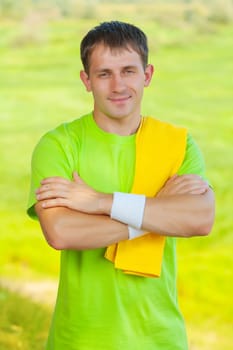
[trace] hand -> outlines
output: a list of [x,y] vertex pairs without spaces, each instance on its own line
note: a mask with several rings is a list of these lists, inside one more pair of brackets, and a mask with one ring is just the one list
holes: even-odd
[[41,181],[41,186],[36,192],[36,197],[38,201],[42,201],[42,208],[61,207],[59,206],[65,207],[76,210],[86,213],[93,214],[105,214],[105,208],[101,206],[109,199],[109,195],[96,191],[89,186],[80,178],[75,171],[73,174],[73,181],[71,181],[61,177],[53,177],[47,178]]
[[157,193],[156,197],[167,196],[181,194],[191,194],[195,195],[204,194],[207,190],[209,187],[208,183],[202,179],[199,175],[193,174],[190,174],[186,175],[175,175],[170,178],[165,184],[161,190]]

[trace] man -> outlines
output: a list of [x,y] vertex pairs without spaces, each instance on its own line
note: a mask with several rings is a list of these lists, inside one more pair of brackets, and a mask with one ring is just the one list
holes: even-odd
[[[212,227],[214,215],[214,195],[204,178],[203,160],[197,146],[185,130],[141,116],[141,104],[144,87],[149,86],[153,73],[153,66],[147,63],[148,53],[146,36],[140,29],[132,25],[116,21],[103,23],[88,32],[81,44],[81,56],[84,68],[80,76],[88,92],[92,93],[94,101],[93,112],[70,123],[65,123],[44,135],[34,150],[32,161],[32,178],[28,212],[31,217],[38,217],[45,237],[51,246],[61,251],[61,273],[57,300],[46,350],[142,350],[184,350],[188,348],[184,323],[177,302],[175,237],[188,237],[208,234]],[[160,272],[156,272],[152,277],[143,277],[138,273],[127,273],[105,258],[106,250],[114,247],[113,262],[121,244],[136,243],[140,247],[150,236],[165,240]],[[148,140],[160,146],[141,155],[140,162],[138,156]],[[143,264],[148,255],[146,248],[135,260]],[[148,246],[157,257],[157,243]],[[139,136],[145,128],[148,133],[141,143]],[[136,176],[140,177],[138,188],[133,191]],[[145,167],[149,165],[154,169],[153,176]],[[131,253],[130,247],[126,254],[127,259]],[[146,184],[148,190],[142,190]]]

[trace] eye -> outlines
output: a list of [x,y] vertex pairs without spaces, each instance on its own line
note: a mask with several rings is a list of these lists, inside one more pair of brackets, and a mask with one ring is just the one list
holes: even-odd
[[103,71],[105,72],[100,72],[98,75],[99,78],[107,78],[110,74],[111,73],[107,72]]
[[135,73],[136,72],[132,69],[126,69],[124,73],[127,75],[131,75]]

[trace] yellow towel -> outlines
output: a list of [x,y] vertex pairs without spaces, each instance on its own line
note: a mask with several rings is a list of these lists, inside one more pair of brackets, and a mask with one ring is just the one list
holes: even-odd
[[[187,130],[183,128],[179,128],[167,123],[162,122],[149,117],[144,117],[136,136],[136,155],[135,174],[134,181],[131,193],[139,194],[143,194],[149,197],[154,197],[164,184],[172,175],[176,174],[183,161],[185,155],[187,134]],[[165,242],[165,236],[154,233],[149,233],[145,235],[131,240],[123,241],[112,245],[107,248],[105,254],[105,258],[113,262],[116,269],[121,269],[126,273],[140,276],[151,277],[159,277],[161,272],[163,253]]]

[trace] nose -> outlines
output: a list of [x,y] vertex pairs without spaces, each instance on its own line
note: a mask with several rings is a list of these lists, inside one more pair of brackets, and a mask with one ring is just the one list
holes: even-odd
[[112,92],[117,93],[122,93],[125,89],[125,83],[123,78],[120,74],[116,74],[112,76],[111,82],[111,86]]

